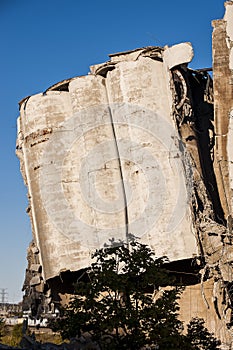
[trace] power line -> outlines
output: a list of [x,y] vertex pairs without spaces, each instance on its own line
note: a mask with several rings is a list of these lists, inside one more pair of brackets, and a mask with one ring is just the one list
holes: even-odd
[[3,305],[6,301],[6,297],[8,293],[6,291],[8,290],[5,288],[1,288],[0,290],[1,302]]

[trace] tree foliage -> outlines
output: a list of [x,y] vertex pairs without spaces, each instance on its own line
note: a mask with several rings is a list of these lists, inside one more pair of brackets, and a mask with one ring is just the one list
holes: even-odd
[[3,319],[4,318],[0,318],[0,341],[1,341],[4,334],[5,327],[5,323]]
[[220,341],[217,340],[208,330],[204,325],[204,320],[196,317],[197,318],[192,318],[192,319],[188,325],[187,334],[187,340],[193,345],[193,349],[196,350],[214,350],[219,349]]
[[[149,247],[134,240],[129,247],[125,245],[106,247],[95,252],[91,266],[86,273],[87,280],[76,282],[76,295],[65,310],[63,316],[51,325],[54,330],[59,331],[64,339],[89,334],[93,340],[97,342],[101,349],[131,349],[135,350],[144,348],[169,350],[176,349],[197,350],[203,348],[193,347],[189,338],[183,335],[183,324],[178,318],[179,307],[178,300],[183,290],[182,286],[164,287],[171,284],[171,277],[163,266],[167,261],[167,257],[156,258]],[[195,327],[192,322],[189,329]]]

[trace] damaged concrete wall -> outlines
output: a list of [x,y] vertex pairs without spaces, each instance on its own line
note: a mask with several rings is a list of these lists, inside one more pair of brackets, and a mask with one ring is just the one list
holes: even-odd
[[171,267],[187,287],[181,299],[181,318],[186,321],[196,315],[205,319],[210,330],[223,341],[223,349],[230,349],[232,342],[231,330],[232,322],[232,216],[233,156],[231,144],[233,109],[233,74],[233,1],[226,2],[226,13],[224,19],[213,22],[213,81],[207,69],[193,70],[188,68],[188,63],[192,60],[193,52],[191,43],[183,43],[169,47],[149,47],[111,55],[108,62],[92,66],[88,75],[63,81],[49,88],[43,93],[29,97],[20,102],[20,116],[18,120],[17,153],[20,159],[21,171],[28,189],[29,206],[27,210],[32,222],[33,241],[28,250],[28,268],[25,281],[25,303],[35,316],[43,312],[51,312],[57,301],[67,302],[67,295],[73,292],[72,284],[89,264],[92,252],[109,242],[128,241],[132,233],[151,246],[157,256],[167,255],[171,262]]
[[218,186],[222,203],[224,210],[225,216],[228,217],[232,215],[232,202],[233,198],[232,193],[233,186],[232,181],[232,160],[233,158],[231,142],[232,134],[233,88],[233,14],[233,3],[230,1],[225,3],[226,9],[225,15],[223,20],[219,20],[213,21],[213,71],[215,98],[214,106],[215,104],[215,117],[216,149],[215,153],[216,157],[215,162],[215,171],[217,175]]
[[[120,55],[118,62],[115,55],[108,64],[92,67],[92,74],[72,79],[68,84],[67,91],[58,91],[59,87],[50,89],[43,94],[39,94],[26,99],[21,104],[19,124],[18,148],[21,152],[21,162],[28,189],[33,232],[42,268],[42,276],[46,280],[58,275],[65,269],[75,271],[88,266],[93,250],[102,246],[110,239],[127,240],[128,233],[136,234],[153,247],[158,255],[168,255],[171,260],[191,257],[198,252],[189,208],[184,166],[185,149],[180,148],[178,133],[171,118],[172,108],[172,92],[169,85],[169,74],[167,66],[162,60],[163,50],[158,48],[148,48]],[[181,244],[176,246],[177,238]],[[188,52],[191,45],[186,45]]]

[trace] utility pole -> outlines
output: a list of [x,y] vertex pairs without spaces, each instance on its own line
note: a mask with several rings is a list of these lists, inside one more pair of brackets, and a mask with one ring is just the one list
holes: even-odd
[[1,288],[0,291],[1,303],[4,304],[5,304],[6,300],[6,297],[8,293],[6,291],[8,290],[5,288]]

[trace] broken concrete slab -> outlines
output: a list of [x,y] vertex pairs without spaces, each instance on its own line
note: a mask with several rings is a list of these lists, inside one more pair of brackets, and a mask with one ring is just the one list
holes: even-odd
[[[24,285],[26,305],[42,304],[41,309],[51,310],[56,303],[68,303],[73,291],[73,284],[91,262],[91,253],[111,240],[128,242],[131,233],[136,235],[153,249],[157,256],[167,255],[180,279],[187,287],[181,302],[181,315],[186,322],[191,318],[190,309],[196,315],[204,318],[210,330],[223,341],[227,350],[233,344],[230,327],[233,298],[231,293],[233,252],[232,223],[233,192],[232,113],[233,108],[232,71],[232,2],[226,2],[226,15],[223,20],[213,22],[213,81],[207,69],[193,70],[186,65],[192,60],[193,52],[191,43],[181,43],[168,48],[148,47],[110,55],[110,61],[92,67],[90,74],[61,82],[48,89],[44,93],[29,97],[20,102],[20,117],[18,123],[17,153],[20,159],[22,173],[28,188],[29,208],[28,213],[31,219],[34,241],[28,249],[28,267]],[[34,311],[34,318],[42,311]],[[188,264],[190,272],[185,271]]]
[[190,63],[192,60],[194,55],[193,50],[191,43],[179,43],[181,44],[174,45],[170,47],[165,47],[165,49],[163,53],[163,59],[168,68],[171,69],[179,65],[184,64]]

